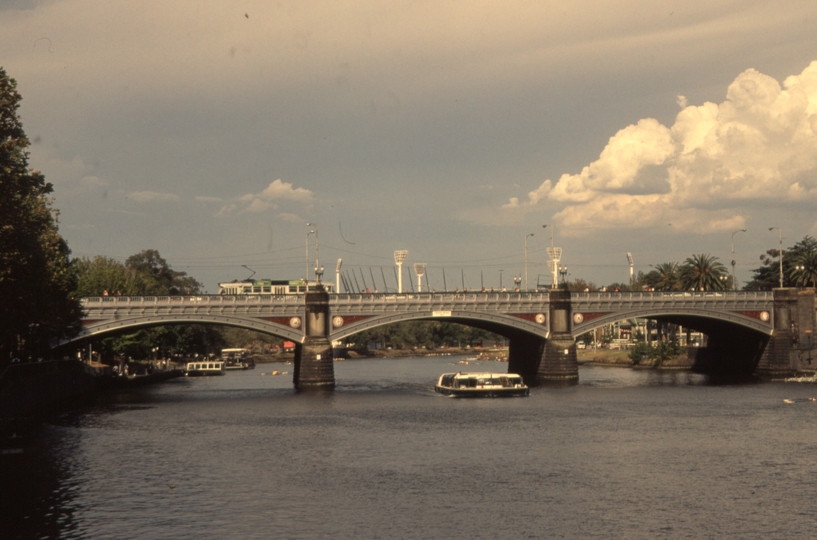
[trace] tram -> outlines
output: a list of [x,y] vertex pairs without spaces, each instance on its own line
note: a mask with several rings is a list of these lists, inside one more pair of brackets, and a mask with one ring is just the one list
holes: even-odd
[[[231,282],[223,282],[219,283],[219,295],[290,295],[305,294],[308,290],[313,291],[317,289],[318,281],[309,281],[301,279],[297,280],[276,280],[263,279],[259,280],[235,280]],[[322,282],[321,284],[327,292],[332,293],[334,286],[330,283]]]

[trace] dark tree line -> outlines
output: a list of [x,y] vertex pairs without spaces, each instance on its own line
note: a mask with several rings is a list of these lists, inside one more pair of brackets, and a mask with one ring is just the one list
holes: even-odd
[[0,67],[0,365],[7,363],[14,357],[33,358],[46,354],[51,340],[75,334],[79,327],[81,308],[76,292],[76,274],[70,261],[70,250],[58,231],[58,211],[53,208],[51,195],[53,187],[40,172],[29,168],[28,163],[30,143],[25,134],[18,111],[21,99],[16,89],[16,82]]

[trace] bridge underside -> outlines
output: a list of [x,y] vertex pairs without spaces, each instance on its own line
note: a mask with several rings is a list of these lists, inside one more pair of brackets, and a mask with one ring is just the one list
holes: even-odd
[[684,315],[665,315],[651,318],[658,321],[674,324],[705,334],[708,339],[705,347],[700,349],[693,365],[693,369],[698,372],[721,377],[744,377],[753,374],[757,369],[764,351],[770,339],[769,335],[750,328],[721,320]]

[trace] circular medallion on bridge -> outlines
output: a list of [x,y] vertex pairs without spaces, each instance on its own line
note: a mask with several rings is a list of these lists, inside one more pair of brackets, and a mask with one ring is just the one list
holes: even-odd
[[535,315],[535,319],[536,323],[540,324],[544,324],[545,320],[546,319],[544,314],[540,313],[539,313]]
[[575,313],[573,316],[574,323],[577,324],[581,324],[583,321],[583,315],[580,313]]
[[770,318],[770,316],[769,312],[765,311],[764,311],[760,313],[760,319],[764,322],[768,322]]
[[344,319],[340,316],[335,316],[332,320],[333,326],[336,328],[343,326],[344,322]]
[[292,317],[289,322],[290,326],[294,328],[299,328],[301,325],[301,321],[300,317]]

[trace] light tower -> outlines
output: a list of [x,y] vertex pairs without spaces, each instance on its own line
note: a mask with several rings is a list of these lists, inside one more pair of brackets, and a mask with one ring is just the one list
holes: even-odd
[[634,284],[634,260],[632,255],[633,254],[629,252],[626,254],[629,265],[630,275],[630,286],[632,287]]
[[[552,275],[552,288],[558,288],[558,271],[562,253],[562,248],[558,248],[554,247],[554,226],[551,225],[551,247],[546,249],[546,251],[550,259],[548,264]],[[542,227],[547,228],[547,224]]]
[[422,278],[426,271],[426,263],[414,263],[414,269],[416,276],[417,274],[418,286],[418,292],[422,292]]
[[339,258],[336,265],[336,288],[335,292],[340,294],[340,272],[342,264],[342,258]]
[[408,250],[396,250],[394,253],[394,257],[395,263],[398,267],[398,293],[403,293],[402,282],[402,264],[406,259],[408,254]]

